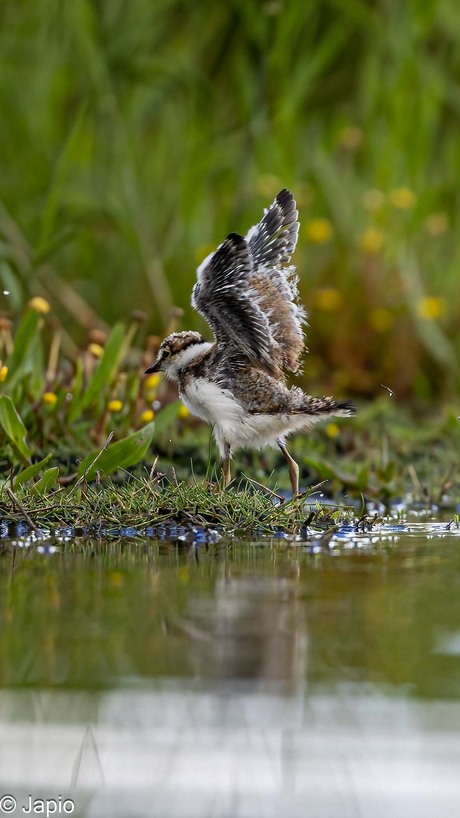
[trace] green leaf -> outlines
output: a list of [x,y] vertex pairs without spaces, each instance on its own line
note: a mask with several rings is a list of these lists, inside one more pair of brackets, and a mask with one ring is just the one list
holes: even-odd
[[367,485],[367,468],[363,469],[359,478],[352,474],[343,471],[338,467],[324,460],[316,459],[312,457],[304,457],[302,462],[318,472],[321,477],[327,479],[335,479],[341,482],[345,485],[354,487],[358,486],[358,480],[362,478],[363,484]]
[[19,453],[22,459],[27,463],[32,453],[25,440],[27,432],[22,420],[19,415],[10,397],[6,395],[0,396],[0,423],[13,446]]
[[178,416],[178,413],[182,405],[181,401],[177,400],[169,404],[158,413],[155,416],[155,434],[156,436],[162,433],[173,425]]
[[71,240],[72,240],[76,233],[76,228],[70,225],[65,225],[62,229],[58,231],[50,238],[48,243],[43,243],[40,247],[33,259],[33,264],[35,268],[46,262],[49,258]]
[[[100,450],[90,454],[81,462],[78,473],[80,477],[84,475],[87,480],[94,479],[97,470],[109,475],[119,468],[127,468],[136,464],[146,455],[154,434],[155,422],[153,421],[128,437],[112,444],[98,457]],[[97,456],[97,462],[92,465]]]
[[48,494],[50,490],[55,483],[59,475],[59,467],[51,467],[45,471],[42,476],[32,488],[32,492],[37,494],[44,495]]
[[385,468],[381,470],[380,475],[381,479],[385,482],[390,482],[395,474],[396,468],[396,464],[394,461],[390,461]]
[[83,362],[81,358],[78,358],[76,364],[74,377],[71,389],[72,399],[73,401],[77,401],[80,397],[82,392],[83,386]]
[[325,461],[317,459],[313,457],[303,457],[303,462],[311,468],[315,470],[322,478],[332,479],[336,476],[336,472],[333,466]]
[[369,468],[368,464],[364,464],[360,469],[357,476],[357,486],[358,490],[364,492],[368,489],[369,483]]
[[56,225],[60,206],[62,206],[62,191],[71,171],[71,157],[80,135],[87,105],[85,100],[77,112],[73,123],[68,133],[68,137],[54,163],[54,172],[52,176],[47,198],[44,202],[41,212],[41,233],[39,245],[36,254],[35,265],[52,252],[53,246],[57,239],[56,232]]
[[13,489],[16,490],[18,486],[22,485],[30,480],[36,478],[50,459],[52,455],[50,452],[45,458],[34,464],[22,470],[15,478],[13,482]]
[[11,260],[11,247],[6,243],[0,240],[0,255],[2,259],[0,262],[0,279],[3,289],[9,291],[9,297],[8,299],[11,311],[16,314],[23,308],[24,298],[23,290],[21,286],[20,278],[14,270]]
[[32,395],[37,399],[43,392],[45,388],[45,367],[43,347],[41,343],[35,343],[29,353],[28,359],[30,375],[29,381],[30,393]]
[[23,373],[27,366],[31,352],[39,342],[38,328],[40,317],[38,311],[29,308],[24,315],[18,327],[14,340],[14,348],[10,358],[7,362],[8,366],[8,374],[6,382],[9,386],[16,382]]
[[122,349],[125,331],[122,324],[118,324],[113,329],[104,349],[104,352],[86,388],[78,400],[71,404],[68,419],[70,423],[76,420],[86,408],[92,404],[100,395],[104,388],[108,384],[112,381],[118,369],[121,349]]

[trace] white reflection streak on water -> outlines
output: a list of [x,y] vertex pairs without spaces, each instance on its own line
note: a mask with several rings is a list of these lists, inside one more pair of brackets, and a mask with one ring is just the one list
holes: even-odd
[[[364,817],[423,818],[458,816],[459,795],[458,790],[460,706],[456,704],[422,703],[387,697],[369,687],[364,693],[343,687],[338,696],[314,696],[304,699],[259,692],[195,693],[167,681],[163,690],[89,694],[17,692],[3,694],[0,730],[1,786],[17,796],[30,792],[36,797],[68,793],[76,758],[80,756],[78,784],[72,795],[81,815],[103,816],[216,816],[240,818],[266,816]],[[31,713],[36,703],[42,713],[38,721],[16,719],[18,712]],[[87,719],[91,719],[94,747],[84,742]],[[62,721],[55,721],[56,705]],[[95,746],[100,766],[94,763]]]

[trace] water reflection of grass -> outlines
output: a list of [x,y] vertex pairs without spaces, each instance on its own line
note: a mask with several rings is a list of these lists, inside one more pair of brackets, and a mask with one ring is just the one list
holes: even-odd
[[240,683],[243,678],[262,682],[285,681],[292,690],[302,691],[304,682],[333,691],[338,683],[390,685],[394,695],[400,685],[410,685],[403,695],[444,697],[455,695],[458,674],[458,562],[457,535],[447,536],[445,531],[377,533],[373,546],[365,536],[360,547],[349,548],[336,542],[333,549],[313,552],[302,543],[241,540],[194,548],[184,543],[163,543],[150,539],[104,541],[76,538],[56,553],[39,554],[35,548],[4,547],[0,556],[0,681],[3,686],[75,687],[85,689],[131,685],[183,676],[197,684],[211,678]]

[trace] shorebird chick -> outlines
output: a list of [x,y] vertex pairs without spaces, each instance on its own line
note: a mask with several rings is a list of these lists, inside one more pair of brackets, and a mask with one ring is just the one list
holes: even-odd
[[299,226],[294,196],[284,188],[265,212],[259,224],[251,228],[245,238],[233,232],[199,267],[192,295],[192,305],[206,320],[214,333],[214,341],[206,341],[199,332],[185,331],[171,334],[162,341],[156,361],[146,372],[164,372],[168,378],[178,383],[180,397],[192,414],[212,424],[214,436],[222,459],[225,486],[231,481],[230,463],[233,452],[239,448],[279,447],[287,463],[293,495],[299,491],[299,468],[285,446],[285,437],[297,431],[310,429],[317,421],[334,416],[349,416],[355,414],[355,407],[348,401],[338,401],[331,397],[314,397],[307,395],[298,387],[287,387],[284,372],[297,372],[304,345],[303,325],[307,315],[298,301],[297,276],[290,260],[296,245]]

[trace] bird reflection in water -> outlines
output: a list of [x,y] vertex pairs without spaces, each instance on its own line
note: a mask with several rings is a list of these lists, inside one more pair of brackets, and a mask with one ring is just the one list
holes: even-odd
[[283,572],[277,565],[277,575],[255,573],[239,576],[227,566],[222,566],[222,575],[216,580],[213,596],[191,597],[186,617],[167,621],[168,630],[187,639],[189,660],[197,677],[245,685],[283,694],[299,693],[303,688],[306,672],[307,638],[305,609],[298,593],[298,563],[291,561],[285,564]]

